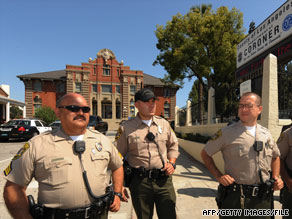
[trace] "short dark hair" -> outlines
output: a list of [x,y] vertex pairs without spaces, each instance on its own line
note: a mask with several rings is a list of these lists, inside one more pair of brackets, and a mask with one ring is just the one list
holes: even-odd
[[258,94],[251,92],[246,92],[242,94],[241,98],[244,97],[251,96],[255,96],[256,97],[256,101],[257,105],[261,106],[262,105],[262,101],[260,96]]

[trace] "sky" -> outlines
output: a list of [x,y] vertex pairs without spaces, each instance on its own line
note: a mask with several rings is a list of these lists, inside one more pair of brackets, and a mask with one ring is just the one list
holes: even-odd
[[[230,9],[234,7],[243,13],[244,25],[247,34],[250,22],[255,21],[256,27],[282,5],[287,0],[143,0],[108,0],[102,1],[96,0],[0,0],[0,84],[6,84],[10,86],[10,98],[24,102],[24,84],[15,76],[19,75],[66,69],[66,64],[73,65],[79,65],[83,62],[88,62],[89,57],[94,59],[99,51],[104,48],[111,49],[119,61],[124,60],[124,65],[129,66],[133,70],[141,70],[145,73],[161,78],[167,73],[161,65],[152,65],[160,51],[156,48],[157,39],[155,33],[157,25],[164,25],[171,20],[173,15],[179,13],[183,15],[187,13],[191,7],[203,4],[211,4],[214,10],[221,6],[226,6]],[[176,98],[177,106],[185,107],[194,79],[190,81],[186,80],[182,89],[178,90]]]

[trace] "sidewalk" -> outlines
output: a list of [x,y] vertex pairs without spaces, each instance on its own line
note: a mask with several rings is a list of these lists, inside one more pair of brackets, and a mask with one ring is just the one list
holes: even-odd
[[[210,210],[212,209],[217,210],[217,206],[215,200],[217,189],[218,184],[213,178],[203,164],[197,161],[180,148],[180,155],[177,161],[177,167],[175,173],[173,177],[174,186],[176,191],[177,197],[177,213],[178,219],[190,219],[194,218],[198,219],[203,218],[219,218],[216,216],[203,216],[202,213],[203,209]],[[120,212],[116,213],[110,213],[109,216],[110,219],[137,219],[134,211],[130,205],[130,203],[123,203]],[[275,209],[281,209],[281,206],[279,202],[279,192],[275,192]],[[157,219],[157,215],[154,215],[153,219]],[[276,219],[280,219],[282,217],[275,217]]]
[[[211,176],[204,165],[195,160],[182,149],[180,147],[180,155],[177,161],[177,167],[173,179],[174,185],[177,195],[177,211],[178,219],[205,218],[219,218],[216,216],[202,216],[202,209],[217,209],[215,198],[218,184]],[[131,203],[131,198],[128,203],[122,203],[120,211],[116,213],[109,212],[109,219],[137,219]],[[3,187],[5,182],[1,177],[0,182],[0,219],[10,219],[10,218],[3,201]],[[35,198],[37,195],[37,187],[36,183],[31,183],[27,191],[28,194],[33,194]],[[275,209],[281,209],[280,203],[276,200],[279,200],[279,192],[275,192]],[[9,162],[1,163],[0,167],[1,173],[6,166],[7,166]],[[156,213],[153,218],[157,219]],[[274,217],[278,219],[282,217]]]
[[[174,186],[177,194],[177,207],[176,205],[178,219],[202,218],[202,209],[216,209],[215,194],[216,196],[217,183],[211,178],[209,174],[206,170],[204,166],[195,160],[190,156],[182,149],[180,149],[180,156],[177,162],[177,166],[173,179]],[[109,213],[109,219],[136,219],[135,213],[131,205],[131,198],[128,203],[123,203],[120,211],[116,213]],[[153,218],[157,219],[156,213]]]

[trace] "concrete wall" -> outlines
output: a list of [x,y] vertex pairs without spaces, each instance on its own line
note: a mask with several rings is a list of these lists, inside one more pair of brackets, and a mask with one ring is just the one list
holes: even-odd
[[226,124],[228,123],[220,123],[218,124],[211,124],[203,125],[187,126],[175,127],[175,131],[183,134],[187,133],[191,133],[195,134],[198,133],[205,136],[212,136],[220,129],[228,125]]
[[[206,144],[203,144],[195,142],[182,139],[178,139],[179,143],[180,148],[181,147],[190,155],[195,159],[202,163],[203,163],[203,161],[200,154],[205,145]],[[224,173],[224,164],[222,156],[223,155],[219,152],[212,156],[217,167],[221,172],[222,173]]]

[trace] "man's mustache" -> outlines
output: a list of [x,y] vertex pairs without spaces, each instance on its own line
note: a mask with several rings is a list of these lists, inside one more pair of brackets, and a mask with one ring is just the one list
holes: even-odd
[[85,116],[81,115],[77,115],[79,116],[74,117],[73,120],[81,119],[86,120]]

